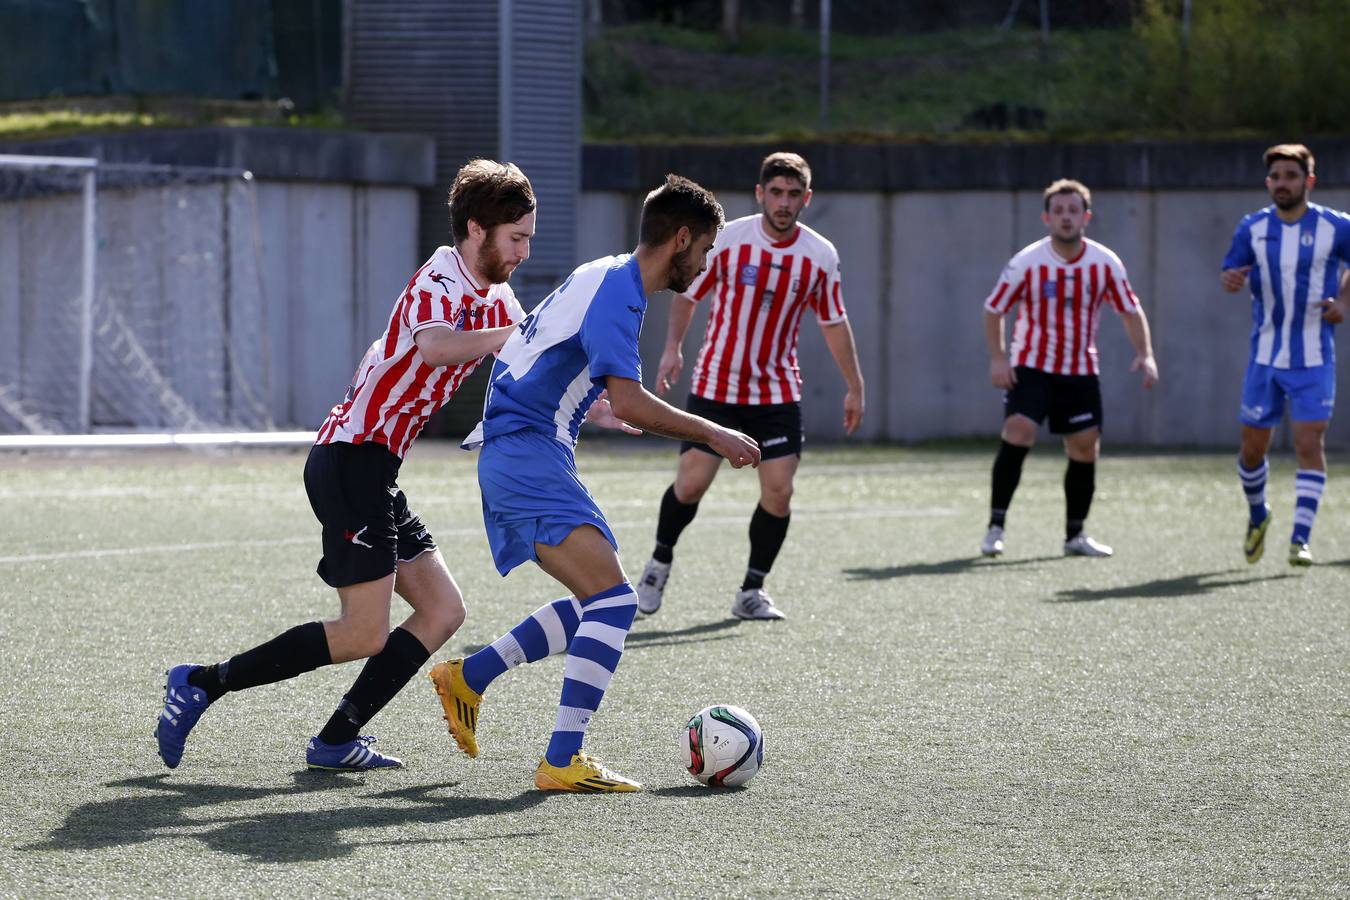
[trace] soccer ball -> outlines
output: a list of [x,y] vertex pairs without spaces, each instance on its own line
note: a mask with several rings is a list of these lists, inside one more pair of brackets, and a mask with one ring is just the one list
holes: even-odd
[[748,782],[759,770],[763,762],[764,744],[761,728],[753,716],[739,707],[727,705],[713,705],[703,709],[690,718],[682,736],[682,760],[688,772],[704,784],[712,786],[741,786]]

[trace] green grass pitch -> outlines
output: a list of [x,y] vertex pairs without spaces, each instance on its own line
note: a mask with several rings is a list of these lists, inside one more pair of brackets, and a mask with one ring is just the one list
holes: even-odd
[[[994,562],[976,558],[986,510],[990,447],[809,451],[799,476],[792,530],[768,586],[790,618],[782,623],[738,623],[728,613],[745,561],[755,476],[724,469],[681,543],[663,611],[635,624],[622,665],[591,729],[587,748],[648,787],[635,796],[544,796],[530,781],[553,721],[562,667],[557,658],[510,672],[487,692],[475,762],[454,751],[424,672],[370,726],[382,749],[405,758],[404,770],[350,776],[306,772],[302,752],[358,671],[355,663],[226,698],[205,714],[177,771],[162,768],[151,735],[168,664],[221,659],[301,622],[333,615],[336,599],[313,573],[319,537],[301,486],[302,452],[0,458],[0,666],[3,673],[0,895],[318,896],[1009,895],[1346,895],[1350,890],[1350,525],[1341,496],[1350,467],[1335,464],[1312,545],[1319,565],[1296,573],[1284,561],[1292,503],[1293,461],[1275,458],[1270,493],[1276,516],[1265,561],[1248,567],[1240,552],[1244,511],[1231,453],[1108,455],[1101,464],[1090,532],[1117,549],[1113,560],[1062,559],[1062,456],[1048,445],[1032,453],[1009,522],[1007,556]],[[414,451],[400,479],[470,601],[469,622],[434,659],[481,646],[560,591],[531,566],[500,580],[484,543],[472,455],[428,442]],[[580,471],[613,522],[631,578],[650,551],[657,501],[674,471],[673,448],[643,439],[623,445],[590,440],[579,451]],[[717,791],[693,784],[676,762],[679,726],[710,702],[736,703],[755,714],[766,730],[766,767],[745,790]]]

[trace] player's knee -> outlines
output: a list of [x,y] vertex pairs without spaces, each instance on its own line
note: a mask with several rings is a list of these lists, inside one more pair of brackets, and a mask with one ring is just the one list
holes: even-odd
[[1029,447],[1034,444],[1036,433],[1036,426],[1028,420],[1012,417],[1005,421],[1001,436],[1003,440],[1016,446]]
[[770,514],[780,517],[790,514],[790,505],[793,494],[792,484],[780,487],[767,488],[762,491],[760,505]]
[[350,645],[353,658],[365,658],[375,656],[383,650],[388,636],[387,628],[374,623],[362,628],[353,636]]
[[699,503],[708,490],[709,484],[693,481],[682,481],[677,479],[674,485],[675,498],[681,503],[687,505]]
[[467,606],[464,600],[457,595],[448,598],[438,606],[436,613],[437,624],[447,638],[455,633],[463,624],[467,616]]
[[1322,429],[1307,428],[1305,429],[1295,429],[1293,436],[1294,451],[1301,460],[1320,455],[1323,447],[1323,433]]

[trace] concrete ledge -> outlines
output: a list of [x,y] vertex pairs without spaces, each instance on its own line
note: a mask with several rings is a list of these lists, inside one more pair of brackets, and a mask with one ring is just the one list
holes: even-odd
[[[649,145],[587,144],[583,150],[582,187],[589,191],[646,191],[660,184],[667,172],[678,172],[714,190],[752,187],[762,157],[777,149],[800,151],[811,163],[815,182],[832,191],[1037,190],[1058,177],[1077,177],[1095,190],[1169,190],[1260,187],[1264,176],[1260,155],[1275,139],[1205,142],[1145,142],[1110,144],[867,144],[779,142],[771,144],[655,144]],[[1320,188],[1350,185],[1350,138],[1303,139],[1315,154]]]
[[431,137],[410,134],[368,133],[263,127],[205,127],[96,134],[65,138],[0,144],[0,152],[97,158],[108,162],[166,164],[251,170],[259,179],[339,182],[418,187],[430,187],[434,181],[435,148]]

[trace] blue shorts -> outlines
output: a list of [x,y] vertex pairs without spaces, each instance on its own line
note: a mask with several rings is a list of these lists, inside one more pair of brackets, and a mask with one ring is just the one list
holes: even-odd
[[1335,397],[1335,364],[1325,364],[1313,367],[1282,369],[1254,363],[1249,364],[1244,380],[1239,420],[1242,424],[1258,428],[1270,428],[1279,423],[1283,415],[1286,396],[1289,402],[1291,420],[1299,421],[1325,421],[1331,419]]
[[617,552],[618,545],[596,501],[578,477],[571,448],[541,432],[522,430],[488,439],[479,451],[478,474],[486,532],[496,567],[503,576],[522,563],[536,559],[535,543],[556,546],[580,525],[592,525],[604,535]]

